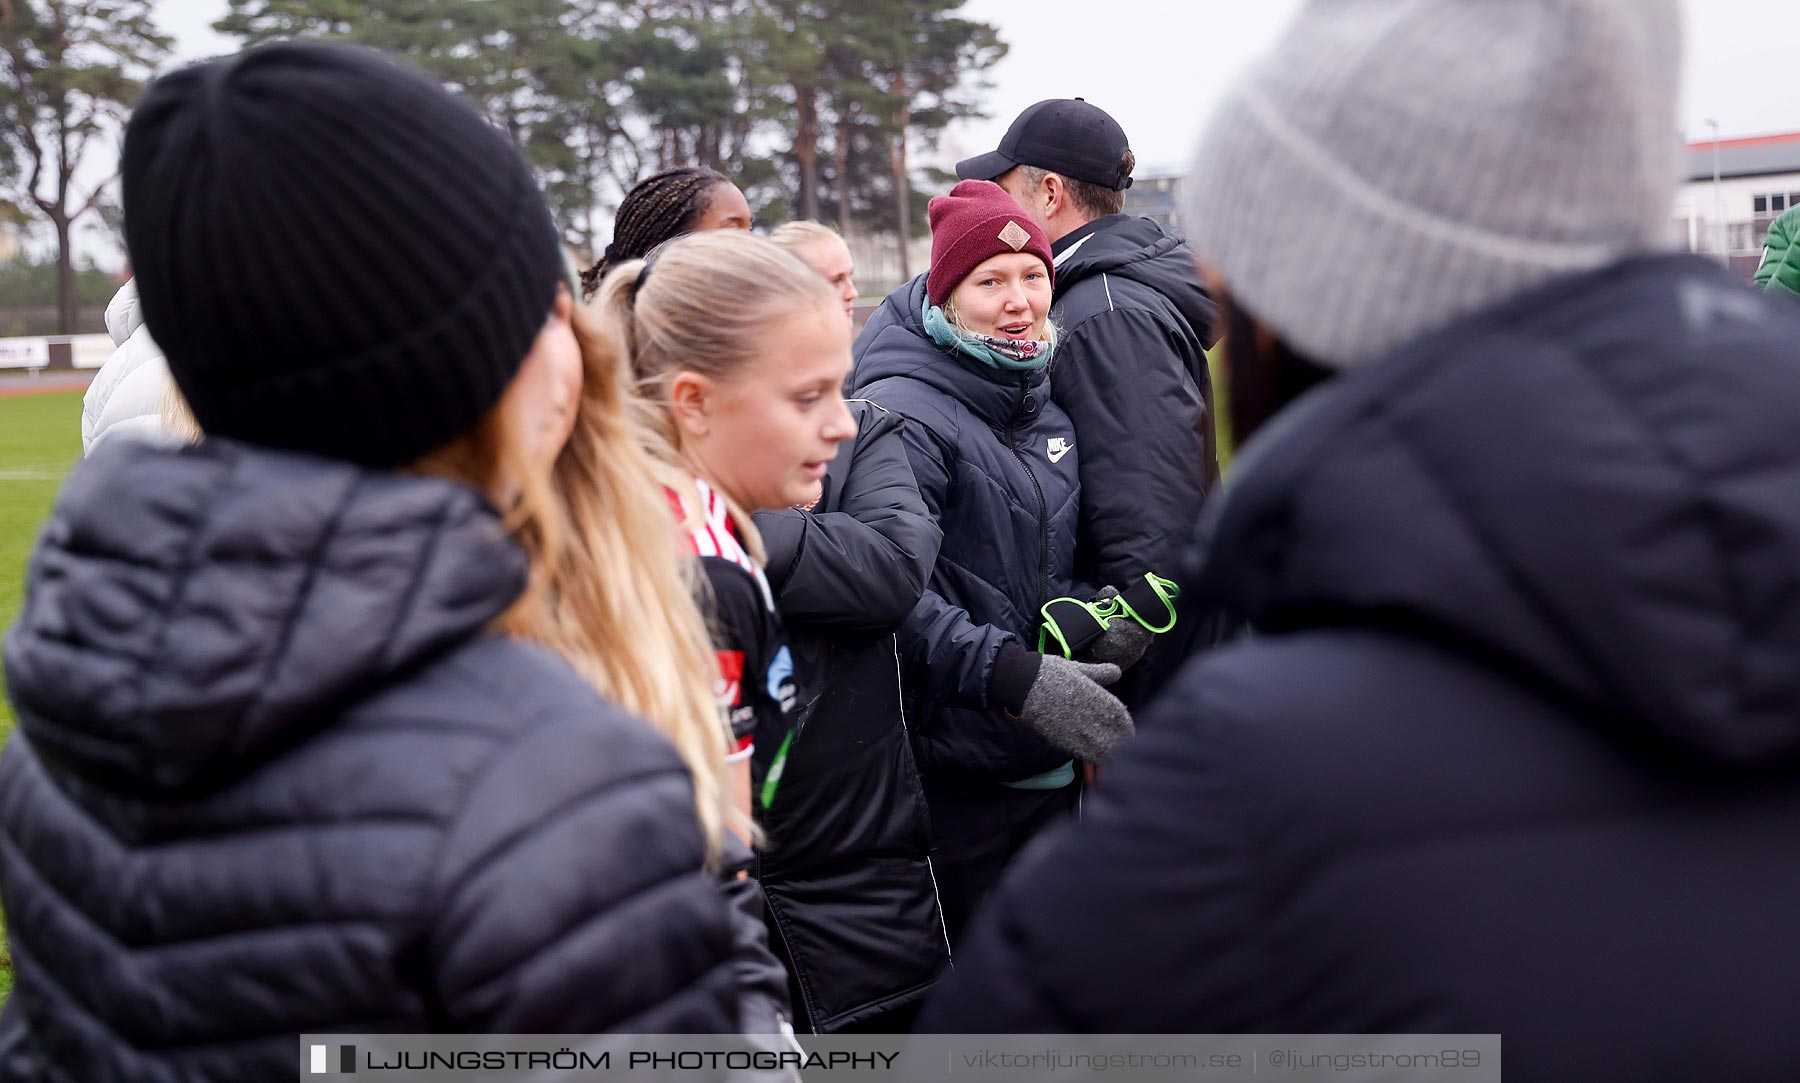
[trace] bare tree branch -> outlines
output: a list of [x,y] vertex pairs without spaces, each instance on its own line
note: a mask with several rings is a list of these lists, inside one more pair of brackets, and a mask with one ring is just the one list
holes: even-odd
[[69,219],[72,222],[93,210],[99,203],[101,196],[111,184],[119,178],[120,172],[115,170],[108,178],[95,187],[88,198],[79,209],[72,214]]

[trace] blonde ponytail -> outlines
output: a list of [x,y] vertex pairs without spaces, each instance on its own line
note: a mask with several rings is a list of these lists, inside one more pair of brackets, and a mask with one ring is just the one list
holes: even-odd
[[[682,453],[679,430],[664,403],[668,383],[678,371],[693,371],[718,381],[728,381],[736,368],[755,356],[783,319],[821,306],[832,309],[841,307],[828,284],[799,259],[767,239],[731,229],[680,236],[652,252],[649,259],[629,261],[609,270],[593,297],[600,331],[628,362],[637,383],[642,432],[665,485],[691,488],[688,479],[698,473]],[[759,564],[766,561],[764,546],[749,514],[722,492],[743,546]]]
[[544,567],[548,605],[521,611],[510,630],[561,653],[602,695],[644,717],[675,746],[693,777],[696,813],[707,840],[709,863],[717,862],[728,812],[723,780],[726,729],[713,695],[717,666],[694,592],[693,564],[682,557],[676,522],[659,480],[662,473],[645,450],[641,414],[617,348],[595,325],[590,311],[578,304],[573,324],[583,359],[584,381],[573,433],[554,466],[548,497],[555,529],[527,539],[527,547]]
[[530,577],[525,593],[493,623],[497,631],[542,644],[565,659],[600,695],[643,718],[671,742],[692,774],[697,819],[705,836],[707,865],[717,867],[728,813],[722,780],[726,733],[712,694],[716,666],[670,510],[639,432],[627,369],[578,304],[572,320],[582,356],[584,379],[572,434],[550,470],[533,464],[505,409],[496,405],[473,430],[420,460],[416,469],[460,479],[487,492],[511,491],[504,522],[529,556]]

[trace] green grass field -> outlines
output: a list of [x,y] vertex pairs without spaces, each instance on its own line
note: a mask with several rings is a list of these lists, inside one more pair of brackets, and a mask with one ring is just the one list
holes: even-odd
[[[10,628],[20,604],[25,567],[35,538],[66,472],[80,456],[79,426],[82,401],[80,390],[0,399],[0,629]],[[10,993],[13,979],[11,959],[4,946],[4,922],[0,918],[0,1002]],[[4,676],[0,673],[0,740],[10,733],[14,719],[9,701],[4,694]]]
[[[80,456],[79,424],[82,401],[79,390],[41,395],[0,398],[0,628],[10,627],[20,604],[25,567],[35,538],[66,472]],[[13,719],[9,703],[0,697],[0,737],[11,730]]]

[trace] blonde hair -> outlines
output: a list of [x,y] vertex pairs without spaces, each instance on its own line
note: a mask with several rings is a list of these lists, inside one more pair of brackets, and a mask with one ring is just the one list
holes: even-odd
[[166,430],[188,443],[198,443],[204,434],[185,399],[171,378],[166,385],[159,411],[159,420]]
[[673,515],[646,447],[629,375],[585,306],[576,306],[573,324],[583,361],[584,379],[573,432],[554,466],[552,488],[567,531],[562,544],[545,556],[554,606],[526,633],[565,656],[604,695],[650,721],[675,747],[693,775],[696,812],[707,839],[709,863],[718,856],[727,803],[723,777],[726,727],[712,692],[717,670],[712,647],[695,595],[694,565],[682,556]]
[[[608,273],[594,298],[606,336],[631,367],[644,403],[643,427],[650,454],[662,469],[665,483],[679,489],[694,472],[683,455],[679,430],[665,402],[669,382],[682,370],[725,382],[770,339],[782,335],[782,318],[815,306],[837,309],[841,306],[827,283],[804,263],[769,240],[739,231],[723,230],[681,236],[654,251],[648,261],[629,261]],[[722,492],[746,550],[761,564],[766,558],[760,538],[749,516]]]
[[628,374],[577,304],[572,322],[583,360],[584,378],[572,433],[549,471],[531,462],[499,403],[470,431],[415,463],[422,471],[455,477],[492,492],[503,479],[517,491],[505,511],[505,524],[529,555],[528,589],[494,622],[497,630],[541,644],[561,656],[602,696],[644,718],[674,746],[693,778],[696,814],[706,841],[706,864],[717,867],[728,812],[723,779],[725,728],[712,694],[716,664],[670,514],[638,427]]
[[821,241],[829,240],[844,243],[843,237],[833,229],[812,220],[796,220],[781,225],[769,234],[768,239],[789,252],[797,254],[801,250]]

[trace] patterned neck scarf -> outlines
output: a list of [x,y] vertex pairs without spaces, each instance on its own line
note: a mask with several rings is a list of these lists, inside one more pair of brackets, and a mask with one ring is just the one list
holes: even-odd
[[1040,370],[1049,364],[1054,350],[1054,340],[1016,340],[971,332],[952,323],[944,314],[942,308],[927,301],[922,314],[925,329],[929,337],[941,346],[959,351],[995,369],[1014,372]]

